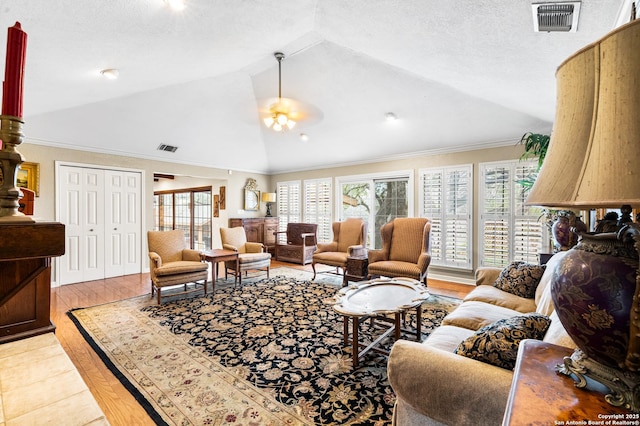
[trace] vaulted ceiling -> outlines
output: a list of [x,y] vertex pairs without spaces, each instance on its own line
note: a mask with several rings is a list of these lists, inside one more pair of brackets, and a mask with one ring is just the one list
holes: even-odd
[[[555,111],[555,70],[568,56],[615,28],[629,3],[623,0],[591,0],[582,2],[577,32],[534,33],[531,2],[519,0],[278,0],[240,0],[236,1],[186,0],[186,8],[178,13],[161,0],[0,0],[0,29],[20,21],[28,36],[24,105],[26,142],[228,169],[273,173],[396,158],[417,153],[443,152],[513,144],[525,131],[550,132]],[[313,119],[299,121],[293,130],[279,134],[265,127],[259,113],[278,92],[278,65],[272,54],[279,50],[287,56],[282,63],[282,96],[299,100],[313,113]],[[105,80],[98,71],[115,67],[121,72],[117,80]],[[179,147],[174,154],[156,150],[160,143]],[[4,33],[0,39],[0,65],[4,68]],[[399,120],[386,122],[385,113],[394,112]],[[301,132],[310,137],[302,142]]]

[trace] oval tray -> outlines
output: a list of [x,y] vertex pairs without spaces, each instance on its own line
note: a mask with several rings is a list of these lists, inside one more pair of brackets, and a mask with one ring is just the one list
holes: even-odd
[[373,280],[343,288],[338,294],[338,301],[333,307],[337,312],[346,315],[362,316],[369,315],[378,315],[402,311],[417,306],[430,297],[427,288],[418,281],[408,278],[395,278],[388,280]]

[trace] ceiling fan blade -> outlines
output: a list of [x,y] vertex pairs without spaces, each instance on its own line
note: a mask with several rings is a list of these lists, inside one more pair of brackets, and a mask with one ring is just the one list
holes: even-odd
[[282,112],[287,114],[292,119],[300,123],[304,122],[307,125],[314,124],[322,120],[323,114],[320,109],[310,104],[290,98],[276,98],[278,97],[258,100],[260,116],[273,114],[275,112]]

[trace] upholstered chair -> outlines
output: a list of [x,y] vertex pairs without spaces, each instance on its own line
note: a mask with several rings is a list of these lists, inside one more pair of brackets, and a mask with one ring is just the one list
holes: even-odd
[[429,244],[429,236],[431,225],[429,220],[425,218],[397,218],[381,226],[382,248],[378,250],[368,250],[368,269],[369,279],[376,276],[397,277],[407,277],[415,279],[427,284],[427,269],[430,263]]
[[251,242],[247,241],[245,230],[243,227],[234,227],[230,228],[220,228],[220,234],[222,243],[224,249],[235,251],[239,253],[238,260],[239,270],[236,270],[236,261],[231,261],[225,262],[225,279],[230,271],[235,276],[234,285],[238,280],[241,285],[242,275],[244,271],[246,276],[248,270],[266,270],[268,279],[270,270],[271,254],[265,251],[263,243]]
[[366,223],[360,218],[349,218],[342,222],[335,222],[332,224],[333,236],[333,241],[329,243],[319,243],[316,251],[312,257],[312,268],[314,273],[313,280],[316,276],[316,271],[315,264],[321,264],[330,265],[342,270],[343,280],[343,285],[347,285],[346,276],[346,272],[347,258],[350,256],[363,255],[365,252],[367,229]]
[[186,242],[183,230],[174,230],[172,231],[148,231],[147,235],[150,263],[151,291],[152,298],[157,290],[157,300],[160,305],[162,296],[161,290],[166,287],[184,285],[184,291],[170,294],[173,295],[190,293],[199,290],[197,285],[189,291],[187,284],[202,281],[205,296],[207,292],[208,264],[201,261],[200,252],[188,248]]
[[[305,223],[288,223],[286,231],[275,232],[276,237],[275,256],[278,261],[285,261],[305,265],[312,262],[312,256],[316,249],[317,243],[316,238],[317,228],[317,224]],[[283,244],[278,242],[278,236],[286,234],[286,240]]]

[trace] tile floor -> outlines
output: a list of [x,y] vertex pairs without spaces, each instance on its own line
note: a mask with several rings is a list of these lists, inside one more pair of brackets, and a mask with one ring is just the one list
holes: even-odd
[[73,426],[88,425],[109,425],[109,423],[77,370],[53,333],[44,334],[0,345],[0,426],[34,425],[46,425],[61,424],[62,418],[65,425]]

